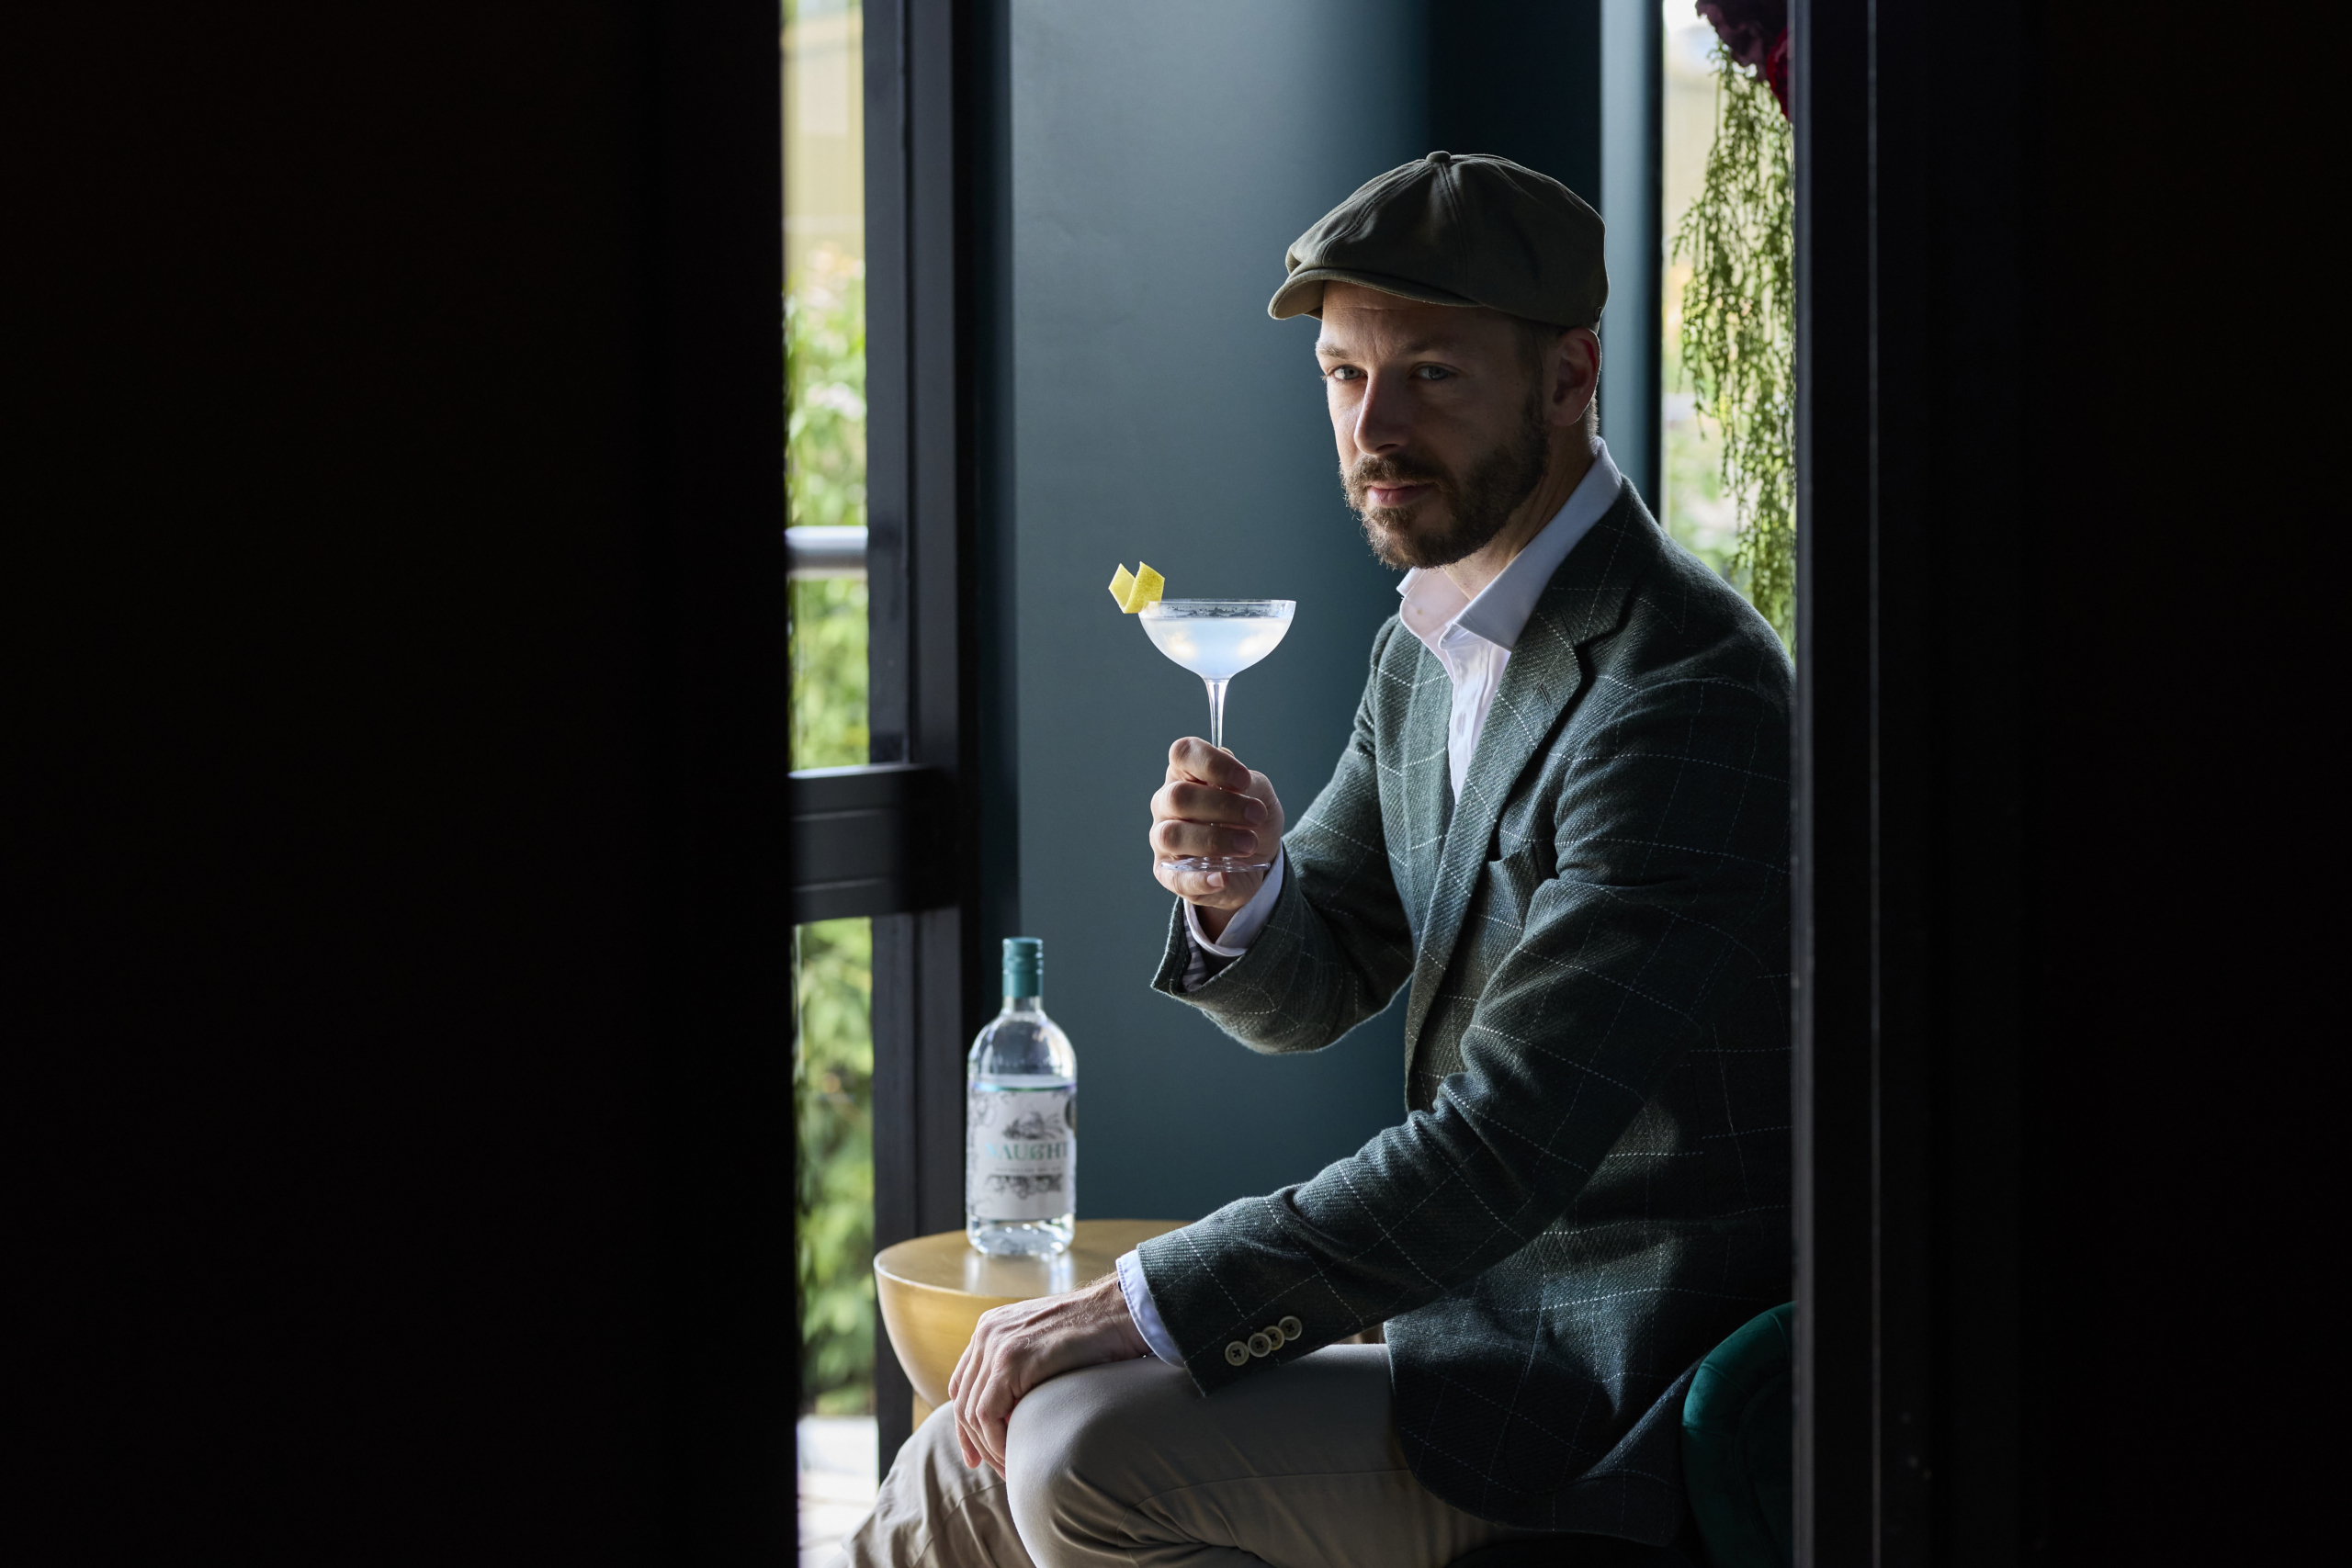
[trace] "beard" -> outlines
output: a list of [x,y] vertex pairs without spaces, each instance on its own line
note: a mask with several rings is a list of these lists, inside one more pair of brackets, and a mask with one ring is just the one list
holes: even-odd
[[[1548,459],[1548,434],[1544,421],[1541,382],[1531,390],[1520,426],[1511,436],[1460,475],[1435,459],[1407,451],[1382,457],[1363,457],[1341,469],[1343,489],[1376,558],[1392,568],[1434,569],[1456,562],[1489,544],[1542,481]],[[1369,505],[1366,499],[1371,485],[1426,482],[1430,491],[1401,508]],[[1449,514],[1442,525],[1421,530],[1414,525],[1441,507]]]

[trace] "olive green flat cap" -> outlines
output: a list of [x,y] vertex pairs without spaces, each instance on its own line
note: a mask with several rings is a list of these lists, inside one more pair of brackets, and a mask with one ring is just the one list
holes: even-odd
[[1277,320],[1320,311],[1325,284],[1350,282],[1409,299],[1455,306],[1482,306],[1562,327],[1594,327],[1607,299],[1603,220],[1595,210],[1558,181],[1498,155],[1434,152],[1370,180],[1291,244],[1284,258],[1289,276],[1270,302],[1269,314]]

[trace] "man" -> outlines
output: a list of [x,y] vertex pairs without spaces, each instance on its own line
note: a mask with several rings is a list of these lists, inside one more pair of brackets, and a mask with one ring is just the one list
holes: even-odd
[[[1665,1549],[1683,1528],[1678,1416],[1691,1367],[1730,1330],[1788,1296],[1787,661],[1770,630],[1728,588],[1666,538],[1595,436],[1602,223],[1563,186],[1502,159],[1437,152],[1368,183],[1293,245],[1272,315],[1319,314],[1317,349],[1347,495],[1382,559],[1408,569],[1336,774],[1294,829],[1271,780],[1197,739],[1176,743],[1148,833],[1159,876],[1181,900],[1157,983],[1259,1051],[1319,1049],[1409,988],[1406,1120],[1315,1178],[1150,1241],[1091,1288],[989,1314],[956,1371],[945,1406],[911,1440],[850,1551],[857,1562],[1442,1564],[1487,1544],[1556,1533],[1558,1561],[1618,1561],[1628,1541]],[[1168,859],[1272,852],[1263,874],[1177,874]],[[1385,1324],[1385,1345],[1342,1342]]]

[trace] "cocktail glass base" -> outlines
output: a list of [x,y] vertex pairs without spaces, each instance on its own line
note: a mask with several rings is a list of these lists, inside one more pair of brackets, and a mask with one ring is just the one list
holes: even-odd
[[1159,863],[1164,869],[1180,873],[1228,873],[1261,872],[1271,868],[1273,861],[1226,856],[1187,856],[1161,860]]

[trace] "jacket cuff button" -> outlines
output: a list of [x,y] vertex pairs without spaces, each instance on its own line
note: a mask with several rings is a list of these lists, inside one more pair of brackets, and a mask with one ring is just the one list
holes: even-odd
[[1270,1353],[1274,1347],[1273,1342],[1264,1333],[1253,1333],[1250,1337],[1247,1344],[1247,1352],[1250,1357],[1262,1358]]
[[1303,1325],[1300,1319],[1294,1315],[1284,1317],[1280,1321],[1279,1327],[1286,1342],[1302,1338],[1304,1334]]
[[1237,1340],[1228,1343],[1224,1351],[1225,1358],[1231,1366],[1238,1367],[1246,1363],[1250,1354],[1249,1348],[1242,1341]]

